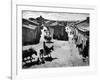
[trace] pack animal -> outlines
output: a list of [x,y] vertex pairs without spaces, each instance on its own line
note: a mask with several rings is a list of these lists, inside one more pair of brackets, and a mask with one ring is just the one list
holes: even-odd
[[29,50],[25,50],[22,52],[22,56],[23,62],[27,63],[25,62],[28,61],[28,60],[32,62],[33,57],[32,56],[33,54],[37,56],[37,52],[34,50],[30,48]]

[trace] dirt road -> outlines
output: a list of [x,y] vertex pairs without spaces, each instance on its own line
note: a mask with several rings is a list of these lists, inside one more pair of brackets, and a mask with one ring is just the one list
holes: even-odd
[[[51,61],[47,61],[43,64],[30,66],[32,67],[30,68],[38,68],[53,67],[64,67],[79,66],[86,66],[89,64],[87,62],[83,62],[82,60],[82,56],[80,55],[79,54],[78,50],[75,45],[74,43],[66,41],[61,41],[55,40],[54,43],[54,52],[53,50],[51,54],[52,56],[52,60]],[[30,46],[37,49],[41,48],[41,44],[34,46]]]

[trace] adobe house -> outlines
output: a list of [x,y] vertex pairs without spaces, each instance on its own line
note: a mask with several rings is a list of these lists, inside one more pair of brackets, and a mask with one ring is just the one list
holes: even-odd
[[89,32],[90,34],[89,27],[90,29],[89,25],[90,27],[89,21],[89,17],[87,17],[87,19],[83,21],[81,21],[81,22],[76,24],[75,26],[76,34],[78,37],[78,43],[81,43],[83,40],[83,44],[86,45],[86,41],[88,40],[89,42]]
[[36,44],[39,43],[41,32],[41,28],[38,23],[34,22],[31,21],[26,19],[22,19],[22,45]]

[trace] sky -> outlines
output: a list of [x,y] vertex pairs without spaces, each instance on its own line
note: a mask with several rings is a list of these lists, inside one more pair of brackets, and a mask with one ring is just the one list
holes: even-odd
[[57,20],[62,21],[60,20],[67,21],[72,21],[81,20],[85,20],[88,16],[89,18],[89,14],[87,13],[75,13],[65,12],[67,13],[63,12],[65,13],[61,12],[42,12],[30,11],[26,11],[28,10],[22,12],[22,17],[26,19],[31,18],[29,17],[36,18],[40,16],[41,16],[46,19],[55,20]]

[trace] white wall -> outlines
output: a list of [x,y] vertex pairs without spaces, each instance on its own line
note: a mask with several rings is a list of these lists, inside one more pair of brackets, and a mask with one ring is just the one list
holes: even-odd
[[[11,51],[11,11],[10,13],[11,6],[10,8],[11,4],[11,1],[9,0],[1,0],[0,5],[0,26],[1,24],[0,29],[0,52],[1,56],[0,54],[0,80],[7,80],[10,75],[10,63],[11,55],[10,57]],[[44,3],[49,3],[53,4],[51,3],[58,4],[56,3],[61,4],[59,3],[64,4],[73,4],[77,5],[75,4],[82,5],[93,5],[97,6],[98,12],[97,21],[98,19],[98,28],[97,26],[93,26],[97,28],[97,34],[99,34],[100,34],[100,21],[99,23],[100,19],[100,0],[32,0],[37,3],[43,2],[42,3],[46,2]],[[53,78],[54,80],[58,79],[59,80],[64,80],[62,79],[69,80],[76,80],[74,79],[81,80],[99,80],[100,70],[100,68],[98,71],[99,73],[91,75],[83,76],[79,76],[67,77],[69,76],[65,77],[59,77]],[[100,67],[100,57],[99,59],[100,54],[99,54],[98,55],[98,67]],[[100,44],[100,39],[99,35],[97,35],[97,39],[98,43],[99,44]],[[27,1],[31,1],[29,0],[24,0]],[[98,44],[98,48],[99,46]],[[98,50],[98,54],[99,52]]]

